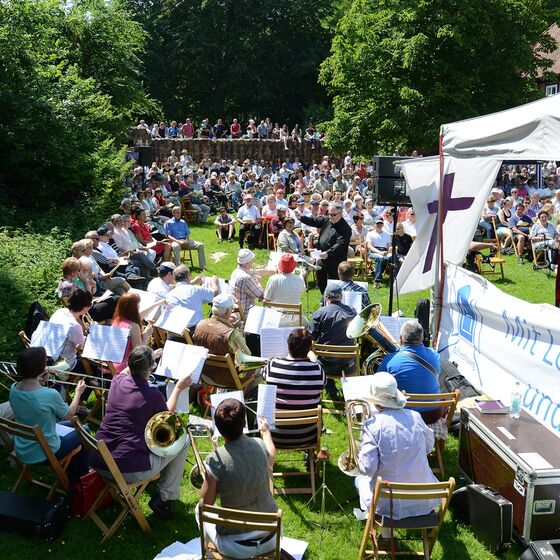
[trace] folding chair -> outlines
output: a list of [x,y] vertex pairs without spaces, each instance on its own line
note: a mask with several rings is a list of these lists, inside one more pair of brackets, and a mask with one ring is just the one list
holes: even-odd
[[176,334],[161,328],[162,327],[153,327],[153,336],[155,345],[159,348],[162,348],[167,340],[170,336],[183,338],[186,344],[194,344],[189,330],[187,327],[180,336]]
[[194,261],[193,257],[192,250],[191,248],[187,246],[188,247],[181,247],[180,254],[181,261],[185,263],[189,262],[189,268],[193,269],[194,265]]
[[[290,427],[303,428],[312,426],[316,426],[317,435],[315,440],[312,444],[300,446],[292,446],[281,444],[276,440],[275,441],[277,452],[277,463],[278,461],[278,453],[284,451],[308,451],[307,467],[305,471],[285,471],[273,472],[273,477],[279,478],[298,477],[302,477],[309,478],[310,484],[308,487],[289,488],[275,488],[273,493],[282,495],[291,494],[315,494],[316,456],[320,449],[321,432],[322,428],[322,408],[320,405],[314,408],[298,410],[276,410],[275,417],[275,424],[276,428]],[[274,431],[272,435],[274,439]],[[297,431],[295,434],[297,438]]]
[[[319,344],[313,341],[312,346],[312,350],[317,357],[328,358],[333,358],[350,360],[354,360],[355,367],[348,371],[341,369],[339,374],[327,374],[327,378],[335,380],[348,376],[360,375],[360,347],[358,344],[346,346],[342,345],[337,345]],[[324,412],[328,414],[344,414],[344,410],[339,408],[331,409],[324,408]],[[341,401],[334,401],[327,399],[322,399],[322,403],[331,403],[336,406],[345,404]]]
[[280,545],[282,532],[281,528],[282,510],[280,509],[275,513],[263,513],[243,511],[215,506],[205,505],[201,499],[199,503],[199,518],[202,560],[229,560],[229,557],[223,555],[217,551],[214,543],[205,541],[204,523],[211,523],[216,525],[240,530],[244,532],[257,531],[268,531],[275,534],[275,549],[269,553],[257,556],[245,557],[249,560],[265,559],[276,560],[281,560],[281,549]]
[[365,280],[367,276],[366,258],[367,260],[367,251],[365,238],[360,237],[356,245],[356,256],[347,259],[347,261],[352,263],[354,265],[355,273],[355,277],[363,276]]
[[547,276],[550,276],[552,272],[552,265],[555,263],[552,263],[549,257],[548,252],[550,248],[545,246],[537,248],[536,245],[544,241],[536,241],[530,240],[531,245],[531,249],[533,260],[533,270],[544,270]]
[[433,424],[427,425],[434,433],[435,441],[434,450],[429,457],[435,456],[438,465],[431,469],[435,474],[439,474],[443,478],[445,477],[443,461],[443,450],[446,440],[460,396],[460,390],[453,391],[455,392],[432,394],[425,394],[407,393],[408,398],[406,408],[421,408],[444,407],[448,408],[446,415]]
[[273,308],[287,315],[291,315],[297,318],[297,326],[303,326],[303,317],[302,304],[292,304],[275,302],[268,300],[262,300],[263,307]]
[[182,215],[186,222],[190,224],[192,223],[196,223],[198,212],[193,206],[192,204],[190,195],[186,195],[181,197],[180,201],[182,210]]
[[481,254],[477,254],[476,259],[478,267],[482,276],[487,275],[501,275],[503,281],[505,278],[503,266],[505,262],[501,252],[501,243],[497,235],[495,220],[492,220],[492,224],[494,233],[494,238],[485,240],[496,245],[496,253],[484,259]]
[[[21,471],[11,491],[15,494],[23,481],[48,489],[47,501],[51,499],[57,491],[64,494],[68,491],[69,483],[66,472],[72,458],[75,455],[81,450],[81,445],[74,449],[64,457],[60,459],[56,458],[45,437],[41,429],[38,425],[30,426],[11,421],[4,418],[0,418],[0,434],[11,456]],[[37,442],[46,457],[46,464],[29,464],[25,463],[18,458],[13,447],[13,442],[7,435]],[[33,477],[32,469],[37,467],[42,468],[53,469],[55,476],[54,483],[48,484]]]
[[[378,547],[377,528],[382,527],[392,527],[396,529],[421,530],[423,551],[405,550],[394,551],[394,556],[409,556],[422,557],[429,560],[441,527],[455,487],[455,481],[452,477],[448,481],[436,483],[403,483],[383,481],[381,477],[377,477],[372,500],[361,543],[359,555],[361,559],[368,559],[392,556],[391,550],[383,550]],[[388,517],[378,517],[375,512],[380,499],[395,500],[442,500],[438,510],[425,515],[406,518],[398,520],[392,520]],[[371,538],[372,549],[366,548]]]
[[[150,482],[160,477],[158,473],[147,479],[132,483],[127,483],[106,445],[103,441],[97,440],[85,430],[78,418],[74,417],[72,422],[80,437],[84,446],[92,453],[99,455],[103,460],[112,479],[101,477],[105,485],[85,516],[93,521],[101,531],[103,536],[101,543],[105,542],[111,538],[125,519],[130,514],[136,520],[143,532],[151,532],[150,526],[139,506],[138,500]],[[115,501],[121,505],[122,510],[109,528],[98,515],[97,511],[108,493],[112,495]]]

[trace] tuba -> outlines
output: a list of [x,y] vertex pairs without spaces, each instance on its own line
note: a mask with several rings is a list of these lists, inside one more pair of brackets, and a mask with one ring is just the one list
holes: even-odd
[[247,371],[255,369],[260,369],[270,361],[266,358],[252,356],[241,351],[237,351],[235,355],[235,362],[236,368],[240,371]]
[[[399,345],[392,336],[382,324],[380,318],[382,311],[382,306],[376,302],[364,308],[349,324],[346,333],[347,337],[356,339],[361,338],[360,343],[362,354],[367,354],[362,361],[362,373],[366,375],[375,373],[379,364],[388,353],[398,352]],[[372,347],[371,352],[363,348],[364,341],[369,342]]]
[[349,443],[349,449],[341,454],[338,459],[338,466],[341,471],[348,476],[355,477],[359,475],[360,471],[357,462],[357,458],[362,444],[354,438],[354,429],[361,429],[366,420],[370,418],[371,412],[368,401],[356,399],[347,401],[345,405],[345,410],[347,425],[347,431]]
[[148,422],[145,429],[145,440],[146,444],[152,453],[162,457],[166,457],[176,455],[185,446],[187,439],[187,431],[182,420],[178,414],[173,412],[164,411],[155,414]]

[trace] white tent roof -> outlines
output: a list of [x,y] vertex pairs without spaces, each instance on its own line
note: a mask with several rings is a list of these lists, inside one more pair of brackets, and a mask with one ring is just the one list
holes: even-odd
[[560,94],[507,110],[475,118],[442,125],[441,130],[443,137],[443,157],[470,158],[480,156],[497,160],[560,160]]

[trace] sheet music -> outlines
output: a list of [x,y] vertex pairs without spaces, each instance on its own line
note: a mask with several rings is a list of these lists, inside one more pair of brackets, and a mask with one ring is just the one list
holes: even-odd
[[86,340],[82,356],[89,359],[108,361],[115,363],[119,363],[123,361],[130,332],[128,328],[114,327],[93,323],[90,327]]
[[292,556],[296,560],[303,560],[308,544],[306,541],[299,540],[284,536],[281,539],[281,548]]
[[356,311],[356,315],[360,313],[362,309],[362,293],[358,292],[346,291],[342,291],[342,303],[348,305]]
[[[354,283],[363,288],[367,291],[368,289],[368,283],[363,281],[357,281],[353,280]],[[327,282],[327,286],[333,284],[337,284],[341,282],[340,280],[332,279],[328,279]]]
[[[229,391],[231,392],[215,393],[210,395],[211,408],[211,412],[214,434],[214,438],[219,437],[220,433],[216,427],[214,420],[214,415],[216,409],[222,401],[230,398],[235,399],[243,403],[244,403],[244,396],[242,391]],[[245,427],[243,432],[247,432],[247,427]]]
[[368,375],[366,376],[358,376],[346,377],[342,379],[342,389],[345,401],[360,399],[371,396],[370,389],[373,377],[373,375]]
[[257,411],[257,417],[264,416],[268,421],[269,427],[271,431],[275,429],[275,419],[276,397],[276,392],[277,388],[276,385],[260,384],[258,386]]
[[245,323],[244,331],[249,333],[260,334],[263,328],[278,328],[283,314],[275,309],[256,306],[253,306],[249,311]]
[[[180,413],[190,413],[189,392],[190,390],[186,389],[180,392],[176,403],[175,412]],[[166,391],[167,399],[169,399],[175,388],[176,384],[171,381],[166,384]]]
[[288,354],[288,350],[287,339],[292,331],[302,327],[278,327],[274,328],[262,328],[260,334],[261,352],[260,354],[262,358],[284,357]]
[[74,428],[56,423],[55,428],[56,433],[59,437],[63,437],[73,432]]
[[163,329],[179,336],[181,336],[194,317],[196,312],[179,305],[168,304],[156,321],[155,326]]
[[[231,289],[228,282],[225,279],[219,278],[218,279],[219,294],[231,294]],[[210,277],[203,277],[203,286],[208,289],[212,290],[213,289],[210,282]]]
[[190,375],[192,376],[192,383],[199,383],[202,370],[209,351],[204,347],[167,340],[164,347],[162,356],[155,373],[162,376],[175,379],[181,379]]
[[165,304],[165,299],[160,297],[153,293],[142,290],[131,288],[128,293],[135,293],[140,297],[139,310],[141,318],[147,321],[154,320],[158,313],[161,306]]
[[49,357],[56,361],[60,357],[62,350],[67,338],[70,327],[67,325],[52,323],[45,321],[40,321],[40,322],[36,329],[31,336],[30,345],[32,347],[43,347]]
[[416,319],[412,318],[399,317],[385,316],[381,316],[380,320],[383,326],[387,329],[394,339],[395,341],[399,341],[400,337],[400,331],[403,324],[407,321]]
[[114,293],[110,290],[106,289],[103,293],[102,295],[93,298],[93,302],[98,303],[106,300],[110,298],[113,294]]
[[278,264],[283,254],[283,252],[279,251],[271,251],[269,255],[269,259],[267,264],[265,268],[269,270],[272,270],[276,271],[278,266]]

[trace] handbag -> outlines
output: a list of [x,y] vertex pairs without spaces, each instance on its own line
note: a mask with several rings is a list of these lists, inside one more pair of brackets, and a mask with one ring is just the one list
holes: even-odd
[[[71,511],[75,516],[82,517],[86,515],[99,495],[105,487],[105,483],[100,475],[96,471],[92,470],[81,477],[79,482],[70,484],[72,494]],[[112,501],[112,496],[109,491],[100,504],[98,509],[107,507]]]

